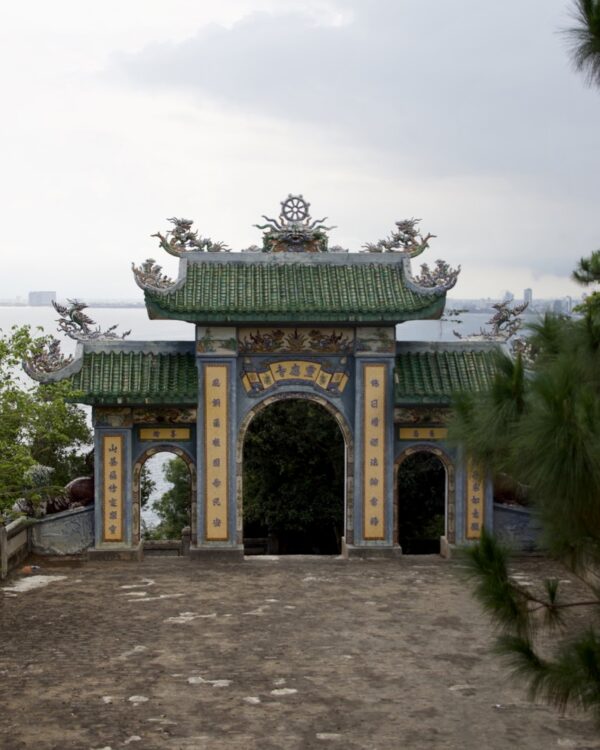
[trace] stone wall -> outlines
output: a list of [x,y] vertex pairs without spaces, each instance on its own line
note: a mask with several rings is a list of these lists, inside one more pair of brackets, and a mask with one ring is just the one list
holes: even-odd
[[31,528],[31,552],[40,555],[69,555],[83,552],[94,544],[94,505],[83,508],[79,508],[50,515],[38,520]]
[[516,506],[510,506],[494,503],[494,523],[493,528],[495,535],[502,541],[517,551],[533,551],[539,548],[539,541],[541,529],[540,524],[529,509]]

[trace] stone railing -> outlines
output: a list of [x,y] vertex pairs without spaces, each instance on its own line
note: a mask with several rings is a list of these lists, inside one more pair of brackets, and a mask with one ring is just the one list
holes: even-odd
[[20,518],[6,525],[0,523],[0,579],[4,579],[12,569],[13,570],[29,553],[30,549],[30,541],[29,522],[24,518]]
[[143,540],[143,548],[144,554],[163,555],[189,556],[191,540],[191,530],[189,526],[183,529],[181,539],[147,540]]

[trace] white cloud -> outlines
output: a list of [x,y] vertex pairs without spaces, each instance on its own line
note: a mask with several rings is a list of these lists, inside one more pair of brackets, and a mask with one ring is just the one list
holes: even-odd
[[[159,252],[149,234],[164,227],[167,215],[190,215],[202,233],[240,248],[260,239],[253,226],[264,212],[273,215],[287,192],[302,192],[317,213],[338,226],[331,241],[355,248],[385,235],[399,217],[417,215],[438,237],[426,261],[439,256],[463,267],[460,295],[494,295],[501,288],[532,286],[540,296],[564,283],[577,258],[600,246],[597,217],[600,153],[596,147],[600,97],[570,71],[563,42],[555,32],[564,20],[564,0],[537,0],[489,5],[471,0],[435,6],[416,2],[257,2],[250,0],[212,4],[175,0],[167,6],[158,0],[86,4],[64,0],[51,4],[29,1],[6,8],[0,27],[0,79],[9,114],[2,122],[3,170],[0,197],[4,210],[1,297],[49,287],[63,295],[95,297],[137,297],[129,265]],[[172,275],[173,259],[158,258]]]

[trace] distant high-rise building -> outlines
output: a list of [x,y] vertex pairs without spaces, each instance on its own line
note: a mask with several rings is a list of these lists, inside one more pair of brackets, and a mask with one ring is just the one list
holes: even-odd
[[50,306],[54,300],[56,302],[56,292],[52,291],[30,291],[28,297],[28,304],[31,306]]
[[530,304],[532,303],[533,297],[532,290],[531,288],[527,288],[524,290],[524,294],[523,298],[525,303]]

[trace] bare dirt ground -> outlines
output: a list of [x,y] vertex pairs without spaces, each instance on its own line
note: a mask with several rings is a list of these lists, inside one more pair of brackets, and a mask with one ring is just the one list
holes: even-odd
[[[398,561],[347,561],[319,558],[250,559],[243,563],[197,563],[181,558],[148,558],[142,563],[101,562],[43,567],[39,574],[65,576],[33,591],[0,591],[0,745],[4,750],[157,749],[260,750],[442,748],[450,750],[495,749],[600,748],[600,736],[589,719],[576,713],[561,718],[553,709],[528,703],[524,689],[512,680],[504,664],[491,652],[492,631],[463,578],[460,564],[435,557],[405,557]],[[548,572],[548,564],[536,559],[520,561],[518,570],[533,581]],[[23,576],[16,576],[4,586],[14,585]]]

